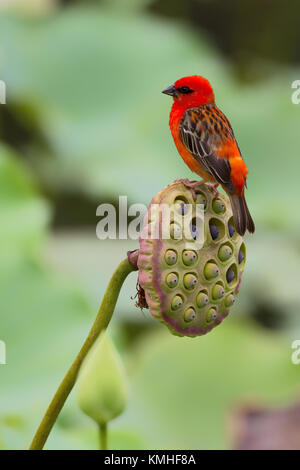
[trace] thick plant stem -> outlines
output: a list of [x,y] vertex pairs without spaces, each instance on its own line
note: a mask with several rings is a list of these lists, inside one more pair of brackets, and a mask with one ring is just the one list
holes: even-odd
[[121,288],[127,276],[133,271],[137,269],[128,258],[123,260],[113,274],[105,292],[101,305],[94,323],[82,347],[73,363],[64,378],[56,392],[46,412],[34,437],[29,450],[39,450],[43,449],[45,443],[60,412],[76,381],[80,367],[84,359],[101,332],[106,329],[111,319],[119,294]]
[[100,450],[107,450],[108,448],[108,427],[107,423],[102,423],[104,424],[99,424],[99,436],[100,446]]

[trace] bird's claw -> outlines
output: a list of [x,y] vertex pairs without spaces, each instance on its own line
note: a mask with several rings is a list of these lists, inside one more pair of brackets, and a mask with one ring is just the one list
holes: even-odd
[[177,179],[173,182],[176,183],[181,183],[188,188],[189,188],[192,194],[194,201],[196,201],[197,195],[194,189],[201,185],[205,184],[205,180],[197,181],[190,181],[186,178],[184,179]]
[[210,187],[212,191],[215,195],[216,196],[220,195],[219,194],[219,192],[217,188],[218,188],[219,184],[220,183],[216,183],[211,185],[210,186]]

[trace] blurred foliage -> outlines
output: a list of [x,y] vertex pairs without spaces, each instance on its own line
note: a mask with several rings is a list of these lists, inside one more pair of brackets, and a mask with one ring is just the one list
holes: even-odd
[[[257,224],[257,233],[247,240],[248,260],[240,296],[232,314],[221,327],[206,337],[195,340],[174,338],[135,308],[130,298],[135,292],[136,277],[132,274],[121,294],[112,331],[128,367],[131,385],[130,404],[124,415],[112,423],[112,448],[220,448],[230,445],[226,439],[226,417],[229,407],[249,393],[273,402],[289,400],[298,391],[298,369],[290,363],[290,337],[295,338],[299,330],[299,223],[298,147],[299,107],[291,103],[291,82],[299,77],[300,69],[268,64],[269,78],[251,86],[237,83],[229,63],[219,56],[201,25],[219,37],[230,33],[233,37],[222,45],[226,56],[242,57],[246,46],[252,48],[247,31],[245,21],[223,22],[222,29],[216,25],[235,7],[232,1],[217,19],[210,12],[198,19],[200,6],[208,12],[217,2],[200,2],[194,15],[198,31],[193,32],[183,11],[175,12],[180,2],[174,2],[167,16],[176,16],[176,20],[154,16],[153,2],[133,0],[115,2],[90,2],[94,6],[56,8],[34,15],[18,11],[0,11],[0,78],[7,83],[7,105],[0,107],[0,136],[5,145],[0,146],[0,202],[1,244],[0,262],[1,310],[0,339],[6,341],[8,365],[1,367],[0,448],[26,448],[44,409],[86,335],[112,270],[129,249],[133,249],[137,242],[125,241],[100,242],[95,238],[96,207],[101,201],[117,203],[118,195],[127,194],[130,202],[149,203],[153,195],[176,178],[193,177],[178,156],[170,136],[167,122],[171,102],[159,92],[180,76],[198,73],[208,77],[215,87],[217,102],[230,119],[250,170],[247,199]],[[49,441],[48,448],[97,448],[97,435],[91,422],[81,414],[71,396]],[[247,322],[246,315],[252,315],[267,327],[290,327],[289,335],[265,331]],[[265,48],[259,39],[265,34],[272,43],[271,22],[266,22],[256,45]],[[48,235],[54,219],[57,227],[72,226],[74,230]],[[253,57],[250,62],[262,73],[265,65]],[[255,16],[250,10],[238,10],[251,19],[253,29]],[[82,226],[92,224],[93,228],[82,234]],[[285,40],[285,34],[276,33],[277,41]],[[287,39],[299,33],[292,27]],[[284,51],[274,43],[274,50]]]
[[[5,14],[0,17],[1,75],[8,84],[8,108],[11,115],[10,134],[15,120],[27,135],[22,147],[22,154],[31,164],[46,192],[50,193],[78,191],[102,198],[113,198],[118,194],[127,194],[131,201],[148,203],[154,193],[175,178],[192,175],[175,152],[167,126],[170,101],[160,94],[160,90],[179,76],[197,72],[209,77],[215,86],[217,101],[230,118],[250,169],[248,199],[257,220],[269,226],[299,226],[299,218],[294,217],[298,199],[297,172],[290,172],[290,184],[282,191],[278,191],[282,176],[282,155],[286,166],[293,168],[297,163],[295,140],[298,124],[298,109],[291,101],[291,83],[295,76],[295,71],[285,71],[270,80],[252,88],[241,88],[233,81],[227,68],[205,41],[198,42],[187,30],[141,14],[120,16],[118,10],[78,8],[65,10],[44,20],[35,21]],[[3,138],[11,139],[4,125]]]
[[180,18],[184,17],[195,31],[199,31],[200,38],[205,30],[216,46],[231,64],[236,77],[243,82],[251,82],[263,79],[274,73],[274,63],[285,64],[299,64],[300,58],[298,45],[299,41],[299,30],[297,21],[300,13],[299,0],[290,0],[284,8],[281,0],[189,0],[185,2],[178,0],[153,0],[150,6],[150,11],[169,17]]

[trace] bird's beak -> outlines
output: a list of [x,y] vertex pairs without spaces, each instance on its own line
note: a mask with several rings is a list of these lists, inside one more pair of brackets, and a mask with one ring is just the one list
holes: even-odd
[[174,85],[172,85],[168,87],[161,92],[164,94],[169,95],[175,97],[176,97],[177,93],[177,91]]

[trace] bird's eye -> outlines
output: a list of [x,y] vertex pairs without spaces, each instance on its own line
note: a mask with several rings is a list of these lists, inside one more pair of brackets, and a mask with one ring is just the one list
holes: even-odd
[[178,91],[181,93],[186,94],[191,93],[194,91],[187,86],[183,86],[183,87],[178,88]]

